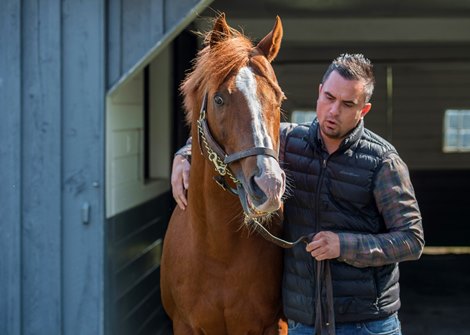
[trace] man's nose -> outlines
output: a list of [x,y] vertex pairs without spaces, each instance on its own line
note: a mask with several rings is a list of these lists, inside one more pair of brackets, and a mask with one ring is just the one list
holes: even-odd
[[332,116],[336,116],[340,114],[340,106],[338,102],[335,102],[335,103],[331,105],[330,112],[330,113]]

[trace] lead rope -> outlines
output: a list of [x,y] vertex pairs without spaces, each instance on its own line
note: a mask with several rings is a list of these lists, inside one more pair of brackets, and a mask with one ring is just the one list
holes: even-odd
[[276,236],[272,234],[255,218],[249,219],[253,224],[255,231],[260,234],[263,238],[272,243],[280,247],[285,249],[289,249],[302,242],[308,244],[313,238],[315,234],[311,234],[303,236],[292,242],[287,241]]
[[[327,260],[315,262],[316,283],[315,292],[315,313],[316,317],[315,322],[315,335],[335,335],[335,321],[334,308],[333,293],[331,272],[330,267],[330,262]],[[325,303],[322,298],[327,298]]]
[[[316,317],[315,322],[315,335],[335,335],[335,319],[334,310],[333,289],[330,265],[328,260],[314,262],[315,268],[316,282],[315,293],[315,313]],[[314,233],[307,236],[302,236],[294,242],[289,242],[277,237],[273,235],[255,218],[251,220],[256,232],[258,232],[262,237],[280,247],[288,249],[293,247],[301,242],[308,244],[313,238],[315,235]],[[326,301],[322,300],[326,297]]]

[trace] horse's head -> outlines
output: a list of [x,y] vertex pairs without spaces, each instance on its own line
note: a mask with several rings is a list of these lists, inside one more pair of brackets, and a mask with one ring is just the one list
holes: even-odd
[[229,176],[233,176],[245,213],[250,217],[263,216],[280,208],[282,196],[285,190],[285,175],[278,163],[280,114],[281,104],[285,97],[278,84],[271,62],[276,56],[279,50],[283,32],[281,22],[278,16],[273,30],[255,46],[244,36],[227,25],[224,13],[216,21],[213,29],[206,37],[206,46],[200,53],[194,68],[182,87],[185,98],[185,104],[188,111],[201,110],[199,115],[189,115],[193,126],[199,124],[199,144],[206,157],[210,157],[213,150],[223,164],[219,164],[219,172],[224,175],[224,167],[220,167],[226,164]]

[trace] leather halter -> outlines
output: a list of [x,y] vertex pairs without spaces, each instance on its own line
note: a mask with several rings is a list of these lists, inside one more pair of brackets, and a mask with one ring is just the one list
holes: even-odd
[[241,182],[236,178],[228,167],[229,164],[250,156],[264,155],[273,157],[274,159],[278,160],[278,154],[273,149],[265,147],[254,147],[228,155],[226,153],[217,142],[212,135],[208,126],[206,116],[208,93],[204,95],[199,117],[197,122],[198,128],[198,136],[199,146],[203,155],[204,149],[207,153],[207,159],[212,162],[217,172],[222,176],[228,175],[237,185]]

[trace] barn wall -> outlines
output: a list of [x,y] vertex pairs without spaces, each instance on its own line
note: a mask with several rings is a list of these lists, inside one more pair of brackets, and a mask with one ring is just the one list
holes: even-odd
[[373,106],[371,111],[365,118],[366,126],[392,142],[406,162],[411,170],[455,170],[470,169],[470,153],[443,153],[443,135],[444,113],[446,109],[470,109],[469,91],[470,87],[470,45],[466,44],[444,46],[423,45],[359,46],[347,46],[319,48],[318,52],[314,54],[297,49],[281,50],[282,58],[273,63],[280,84],[288,98],[283,105],[287,118],[295,109],[313,109],[318,95],[318,86],[324,72],[331,60],[343,52],[362,52],[373,61],[376,77],[376,87],[371,101]]
[[103,151],[104,63],[104,5],[102,1],[86,0],[81,2],[65,1],[52,3],[45,1],[2,1],[0,5],[1,24],[0,37],[2,48],[0,66],[1,105],[0,158],[0,195],[2,224],[0,242],[7,255],[2,258],[0,281],[2,303],[0,317],[0,333],[12,335],[41,334],[103,334],[103,249]]
[[152,58],[170,42],[198,15],[214,0],[180,0],[176,1],[170,0],[109,0],[107,11],[108,19],[107,23],[108,33],[108,54],[107,65],[108,71],[107,82],[108,88],[113,89],[121,84],[120,82],[144,67]]
[[62,334],[104,334],[104,227],[104,131],[105,77],[105,50],[104,1],[88,0],[82,1],[68,0],[62,2],[62,83],[62,155],[62,198],[63,206],[62,210],[63,226],[61,242],[63,250],[62,290],[63,294],[62,305],[63,319]]
[[[60,330],[62,319],[61,311],[56,306],[62,299],[61,285],[62,263],[61,254],[55,252],[61,248],[62,223],[60,219],[63,207],[61,201],[62,194],[61,181],[64,172],[61,167],[62,141],[61,125],[63,121],[61,92],[61,70],[55,64],[61,64],[61,6],[49,6],[43,10],[39,10],[40,4],[30,1],[22,5],[22,16],[30,19],[21,21],[22,54],[21,59],[21,125],[20,131],[22,146],[20,151],[22,155],[20,164],[21,176],[21,232],[22,296],[22,314],[25,334],[40,333],[44,320],[50,332],[56,332]],[[39,305],[43,303],[47,306],[43,308],[51,308],[51,314],[44,316]],[[42,259],[49,259],[46,264]],[[43,153],[47,153],[46,160]]]
[[[450,62],[437,62],[401,63],[393,66],[393,78],[394,86],[393,103],[394,107],[392,124],[393,130],[393,141],[411,168],[419,170],[428,169],[470,169],[470,153],[443,153],[443,144],[444,114],[446,109],[470,109],[470,63],[457,61]],[[467,53],[470,54],[470,47]]]
[[19,135],[21,128],[21,82],[20,78],[21,70],[21,36],[20,21],[21,13],[20,4],[13,0],[0,1],[0,44],[2,48],[0,55],[0,113],[2,120],[0,124],[0,185],[0,214],[1,219],[0,230],[0,244],[4,253],[0,260],[0,294],[3,298],[0,303],[0,334],[6,334],[19,335],[21,331],[21,314],[22,304],[20,299],[22,287],[21,282],[21,224],[22,218],[21,209],[21,173],[20,168],[21,146],[21,139]]
[[[0,334],[17,335],[57,334],[98,335],[107,333],[105,292],[108,288],[108,262],[118,263],[123,259],[108,259],[107,243],[114,243],[116,235],[107,236],[105,209],[105,108],[107,89],[154,51],[163,35],[169,44],[169,33],[185,27],[176,27],[183,18],[190,21],[197,13],[192,10],[210,1],[126,1],[66,0],[58,2],[25,0],[21,1],[0,0],[0,156],[0,242],[3,252],[0,258]],[[159,217],[158,229],[164,229],[170,195],[158,198],[158,205],[150,201],[153,219],[145,218],[143,225]],[[167,161],[163,167],[155,168],[152,173],[161,178],[168,167]],[[169,137],[160,153],[168,160],[170,141]],[[154,306],[156,290],[150,300]],[[132,247],[131,242],[118,242]],[[142,13],[146,13],[147,20],[142,20]]]

